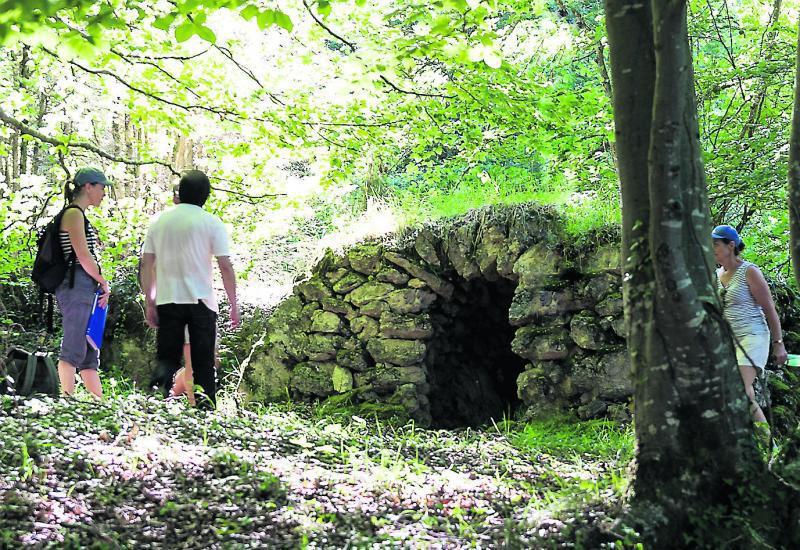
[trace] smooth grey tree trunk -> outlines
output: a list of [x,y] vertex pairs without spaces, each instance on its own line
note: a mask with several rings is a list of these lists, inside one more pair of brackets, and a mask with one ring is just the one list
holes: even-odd
[[697,523],[709,509],[732,510],[753,483],[766,477],[766,468],[752,438],[752,426],[727,324],[722,319],[715,291],[715,275],[712,263],[709,212],[698,131],[691,55],[687,34],[685,1],[605,0],[614,98],[615,123],[623,218],[624,300],[634,381],[637,450],[631,514],[641,524],[646,539],[657,547],[667,544],[682,546],[691,541],[701,544],[713,542]]

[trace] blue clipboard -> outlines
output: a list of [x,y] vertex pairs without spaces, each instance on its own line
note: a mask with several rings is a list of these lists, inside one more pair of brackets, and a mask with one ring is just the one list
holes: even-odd
[[106,322],[107,312],[107,307],[100,307],[98,301],[101,294],[100,289],[96,292],[94,302],[86,331],[86,338],[88,343],[94,350],[99,351],[102,345],[103,339],[103,335]]

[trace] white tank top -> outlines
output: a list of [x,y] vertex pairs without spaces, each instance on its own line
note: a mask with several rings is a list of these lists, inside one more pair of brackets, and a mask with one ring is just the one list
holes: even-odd
[[755,300],[750,290],[746,277],[746,273],[750,266],[755,265],[750,262],[745,261],[736,269],[726,287],[721,283],[719,276],[723,270],[718,270],[718,281],[717,288],[723,308],[724,318],[729,322],[735,335],[739,336],[768,333],[769,329],[762,309]]

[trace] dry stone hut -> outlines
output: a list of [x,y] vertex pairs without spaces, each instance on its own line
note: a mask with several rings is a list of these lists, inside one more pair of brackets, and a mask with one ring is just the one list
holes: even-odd
[[378,242],[362,243],[338,254],[329,250],[307,278],[296,285],[293,295],[281,303],[270,318],[265,348],[252,358],[246,379],[250,398],[263,401],[280,400],[287,397],[320,399],[339,394],[349,394],[353,400],[380,403],[406,413],[421,424],[447,428],[479,425],[524,407],[534,411],[569,406],[585,418],[606,414],[610,405],[622,412],[631,393],[622,319],[618,237],[611,231],[597,232],[576,243],[564,237],[563,222],[550,208],[527,206],[483,208],[443,224],[425,226]]

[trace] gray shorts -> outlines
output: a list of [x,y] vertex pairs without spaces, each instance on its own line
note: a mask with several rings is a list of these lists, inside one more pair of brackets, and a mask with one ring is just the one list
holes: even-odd
[[70,274],[68,270],[65,280],[55,289],[55,295],[62,314],[63,336],[59,355],[59,359],[73,365],[79,372],[86,369],[97,370],[99,366],[99,353],[89,346],[86,337],[86,330],[94,301],[95,293],[98,285],[80,266],[76,266],[75,271],[74,286],[70,289],[69,284]]

